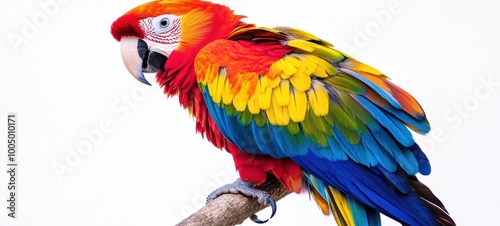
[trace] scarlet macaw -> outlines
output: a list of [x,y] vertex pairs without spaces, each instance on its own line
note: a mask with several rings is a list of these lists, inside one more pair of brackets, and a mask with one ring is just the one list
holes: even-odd
[[417,101],[408,93],[394,84],[381,72],[333,48],[332,44],[304,31],[287,27],[265,28],[242,22],[244,16],[236,15],[228,7],[199,0],[159,0],[137,6],[120,17],[112,24],[111,31],[115,39],[121,42],[121,53],[126,67],[134,77],[145,84],[149,84],[143,73],[157,72],[156,79],[168,97],[178,96],[180,103],[196,120],[196,131],[216,146],[229,152],[233,157],[240,179],[217,190],[209,196],[209,200],[223,193],[238,191],[248,196],[258,197],[261,202],[272,205],[274,215],[275,203],[268,194],[252,187],[266,181],[268,174],[274,175],[286,189],[295,192],[308,191],[325,215],[333,214],[338,225],[380,225],[380,212],[405,225],[455,225],[444,206],[432,192],[415,177],[417,173],[428,175],[431,170],[427,157],[415,142],[409,129],[425,135],[430,129],[424,111]]

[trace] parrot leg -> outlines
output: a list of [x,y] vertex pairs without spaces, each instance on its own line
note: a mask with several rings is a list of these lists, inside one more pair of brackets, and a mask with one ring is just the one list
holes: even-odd
[[269,219],[263,221],[258,219],[257,215],[253,215],[249,218],[253,221],[257,223],[265,223],[275,215],[277,207],[275,201],[267,192],[260,190],[254,188],[255,184],[241,180],[239,177],[236,181],[230,184],[227,184],[217,189],[210,194],[207,198],[207,203],[208,203],[217,197],[223,194],[231,194],[229,193],[235,194],[240,193],[248,197],[257,198],[259,203],[266,205],[270,205],[272,209],[271,215]]

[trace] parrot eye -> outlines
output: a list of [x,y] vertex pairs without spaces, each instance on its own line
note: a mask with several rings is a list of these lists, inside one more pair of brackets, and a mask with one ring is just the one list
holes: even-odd
[[168,14],[163,14],[165,15],[160,15],[154,18],[152,18],[151,24],[155,30],[156,32],[161,33],[169,31],[173,26],[174,25],[177,18],[176,16]]
[[170,22],[169,22],[168,18],[164,18],[162,19],[161,19],[159,23],[161,28],[167,28],[169,26]]

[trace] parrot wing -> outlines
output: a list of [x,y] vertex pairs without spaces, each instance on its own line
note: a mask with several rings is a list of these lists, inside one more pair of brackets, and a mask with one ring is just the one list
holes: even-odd
[[277,159],[290,158],[303,168],[310,193],[325,214],[333,213],[339,225],[380,225],[378,211],[400,221],[413,225],[435,225],[436,219],[411,186],[407,178],[419,172],[425,175],[431,173],[428,159],[415,142],[408,128],[420,133],[427,133],[430,128],[423,109],[411,95],[391,82],[379,71],[333,48],[331,44],[306,32],[286,27],[274,28],[244,27],[233,32],[228,40],[218,40],[210,43],[198,53],[195,63],[197,79],[209,112],[222,134],[242,151],[255,155],[267,155]]

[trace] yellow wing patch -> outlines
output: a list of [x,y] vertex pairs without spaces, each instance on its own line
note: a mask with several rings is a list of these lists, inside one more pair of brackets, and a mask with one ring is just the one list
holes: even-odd
[[308,54],[292,54],[284,57],[269,66],[269,71],[263,75],[259,75],[249,72],[234,76],[233,81],[230,80],[226,68],[222,67],[216,68],[217,67],[214,63],[200,72],[205,73],[205,79],[200,83],[207,86],[213,101],[216,103],[222,103],[226,105],[232,104],[238,112],[242,112],[248,109],[251,114],[258,114],[265,111],[269,121],[272,125],[278,125],[283,126],[288,125],[290,121],[296,122],[302,122],[305,118],[306,113],[310,107],[316,116],[324,116],[328,113],[329,107],[329,99],[328,94],[324,86],[318,82],[314,83],[313,78],[324,78],[334,76],[337,72],[336,68],[320,57]]

